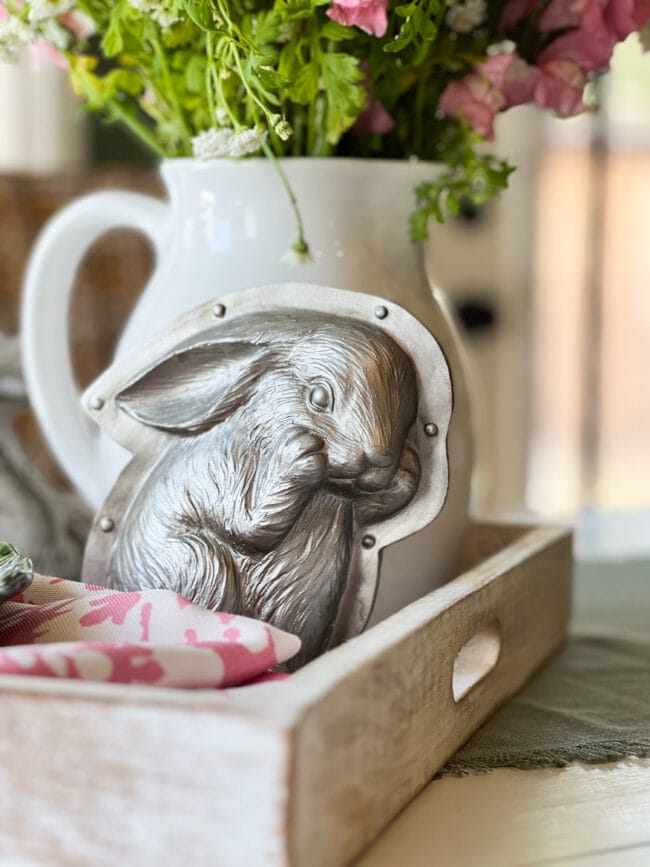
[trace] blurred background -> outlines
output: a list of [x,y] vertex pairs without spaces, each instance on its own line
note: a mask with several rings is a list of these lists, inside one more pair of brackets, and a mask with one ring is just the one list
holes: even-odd
[[[616,49],[611,73],[589,94],[595,111],[570,121],[554,120],[527,106],[498,117],[497,149],[519,167],[501,201],[432,229],[427,258],[430,276],[449,293],[462,323],[474,375],[479,438],[475,508],[480,514],[501,517],[533,512],[550,519],[569,519],[582,514],[582,536],[595,550],[624,543],[626,551],[650,546],[650,65],[635,35]],[[160,194],[155,171],[135,144],[116,130],[98,127],[78,110],[64,71],[32,57],[15,66],[0,64],[0,330],[15,334],[22,275],[30,247],[44,220],[72,198],[91,189],[123,187]],[[77,378],[85,386],[108,364],[113,344],[153,264],[148,244],[136,234],[119,230],[106,236],[91,250],[77,279],[71,327]],[[17,415],[16,426],[27,451],[56,489],[66,485],[48,458],[28,410]],[[603,534],[598,515],[619,515]]]

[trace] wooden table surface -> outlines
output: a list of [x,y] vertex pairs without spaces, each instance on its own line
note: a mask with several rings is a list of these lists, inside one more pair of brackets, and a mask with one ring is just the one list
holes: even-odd
[[650,760],[628,760],[617,764],[596,766],[575,765],[562,769],[523,771],[506,769],[460,778],[446,778],[431,782],[358,862],[357,867],[522,867],[549,865],[609,867],[646,867],[650,864]]
[[[650,761],[631,758],[611,765],[573,765],[563,769],[525,770],[504,769],[460,778],[448,777],[431,782],[358,861],[356,867],[541,867],[545,865],[580,867],[650,867]],[[625,624],[626,634],[647,640],[650,608],[650,510],[627,514],[591,514],[578,523],[576,551],[587,560],[578,568],[573,629],[606,633]],[[626,583],[623,578],[630,566],[623,566],[631,556],[637,559],[633,572],[647,574],[648,590],[644,582]],[[606,590],[613,578],[620,579],[614,603]]]

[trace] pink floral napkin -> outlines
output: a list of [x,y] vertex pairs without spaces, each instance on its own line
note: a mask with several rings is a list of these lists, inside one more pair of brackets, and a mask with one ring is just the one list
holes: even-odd
[[261,622],[237,615],[213,612],[200,608],[168,590],[147,590],[121,593],[90,585],[36,575],[32,585],[0,606],[0,674],[16,674],[80,679],[106,682],[190,688],[233,687],[266,677],[270,668],[293,657],[301,646],[298,638]]

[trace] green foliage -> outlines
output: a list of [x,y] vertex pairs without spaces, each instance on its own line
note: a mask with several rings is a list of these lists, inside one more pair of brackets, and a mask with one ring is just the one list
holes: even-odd
[[415,191],[417,205],[411,216],[411,235],[414,241],[425,240],[427,232],[429,218],[434,218],[439,222],[444,222],[447,216],[458,216],[463,208],[480,208],[506,188],[514,168],[505,161],[500,160],[489,154],[481,153],[476,147],[481,144],[482,138],[461,122],[445,121],[440,130],[440,138],[444,143],[445,162],[448,168],[442,171],[435,180],[420,185]]
[[514,169],[504,161],[499,161],[491,156],[483,156],[473,152],[465,161],[454,168],[444,171],[433,181],[422,184],[416,190],[417,207],[411,215],[411,236],[414,241],[421,241],[426,238],[429,219],[433,217],[439,222],[444,222],[447,216],[458,216],[462,209],[467,207],[478,208],[485,204],[507,186],[509,177]]
[[[246,130],[269,136],[263,146],[270,156],[299,155],[317,156],[344,155],[426,159],[446,162],[449,170],[419,189],[411,229],[416,240],[425,236],[427,220],[456,213],[464,196],[480,204],[506,186],[510,167],[477,151],[481,139],[460,121],[441,117],[437,109],[441,93],[452,78],[461,76],[485,58],[488,46],[499,36],[497,26],[502,0],[491,1],[485,27],[468,34],[451,33],[445,21],[449,0],[415,0],[390,3],[388,32],[380,39],[354,26],[344,26],[327,17],[332,0],[78,0],[75,9],[93,21],[94,35],[83,38],[61,18],[57,26],[66,31],[68,60],[74,87],[88,108],[108,120],[124,123],[161,157],[185,156],[193,153],[193,139],[206,130],[229,126],[235,133]],[[381,136],[367,132],[357,123],[373,98],[379,101],[395,120],[394,130]],[[28,21],[28,2],[16,13]]]
[[445,12],[448,7],[444,0],[413,0],[413,2],[396,6],[394,11],[400,21],[391,41],[384,46],[384,51],[393,54],[404,52],[408,48],[412,49],[410,60],[419,65],[426,59],[430,46],[435,40],[440,30]]

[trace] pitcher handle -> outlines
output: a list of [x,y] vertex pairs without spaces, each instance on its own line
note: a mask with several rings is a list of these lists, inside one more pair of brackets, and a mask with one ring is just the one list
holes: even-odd
[[65,208],[47,224],[37,241],[29,261],[23,291],[21,319],[21,338],[24,375],[30,400],[42,428],[60,465],[79,492],[94,508],[98,508],[104,497],[99,450],[100,435],[98,427],[86,416],[80,401],[80,394],[74,379],[69,342],[68,317],[71,291],[75,274],[84,255],[92,243],[108,230],[121,227],[141,230],[152,242],[156,258],[164,242],[163,229],[168,209],[166,204],[148,196],[125,192],[100,192],[85,196]]

